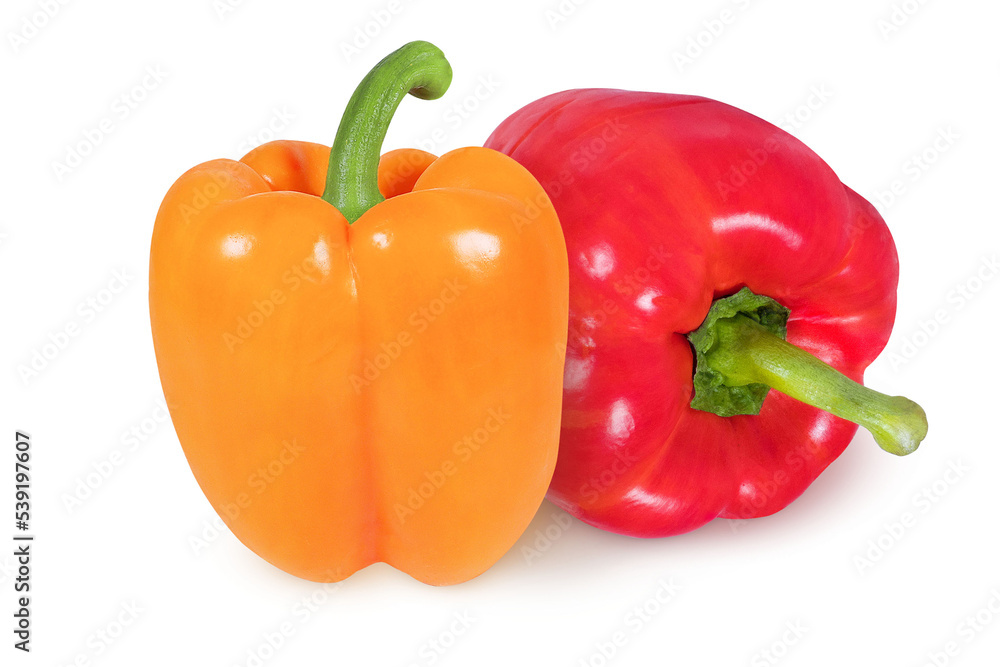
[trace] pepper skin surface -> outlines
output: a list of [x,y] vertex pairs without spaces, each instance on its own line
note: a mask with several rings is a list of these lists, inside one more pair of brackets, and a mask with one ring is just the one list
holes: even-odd
[[190,170],[170,189],[157,216],[151,252],[150,311],[160,377],[177,433],[198,483],[221,517],[245,545],[283,570],[314,581],[336,581],[381,560],[429,584],[452,584],[478,575],[507,551],[527,526],[544,496],[556,460],[567,297],[565,249],[554,214],[521,231],[510,220],[523,211],[518,199],[545,196],[530,175],[507,157],[485,149],[461,149],[435,161],[412,190],[373,207],[353,225],[319,196],[329,147],[276,141],[260,147],[239,161],[216,160]]
[[373,563],[383,561],[425,583],[441,585],[463,582],[485,571],[515,543],[542,502],[556,462],[567,320],[568,270],[562,231],[550,206],[525,228],[516,222],[545,191],[525,169],[505,155],[480,147],[457,149],[433,161],[418,153],[378,154],[389,120],[406,92],[428,100],[442,95],[451,79],[450,66],[434,45],[416,41],[394,52],[369,74],[351,99],[333,147],[284,140],[265,144],[239,160],[213,160],[189,170],[169,189],[158,212],[152,238],[149,292],[151,325],[160,378],[175,429],[196,480],[216,511],[245,546],[284,571],[313,581],[338,581]]
[[627,535],[650,537],[685,533],[717,517],[748,518],[776,513],[797,497],[846,448],[858,426],[772,389],[758,414],[726,417],[691,408],[694,355],[685,335],[699,327],[714,301],[748,287],[790,309],[786,339],[857,382],[886,344],[895,316],[898,263],[894,243],[881,217],[870,204],[841,183],[829,166],[798,140],[773,125],[729,105],[698,97],[601,89],[564,91],[531,103],[503,122],[485,144],[520,161],[545,187],[563,224],[570,264],[570,319],[559,458],[549,496],[555,503],[590,524]]

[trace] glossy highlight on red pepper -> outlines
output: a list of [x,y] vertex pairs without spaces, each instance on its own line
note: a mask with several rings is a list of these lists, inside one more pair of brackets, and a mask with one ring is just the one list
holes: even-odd
[[[748,518],[773,514],[795,499],[849,444],[858,426],[826,410],[866,423],[886,449],[901,455],[913,450],[927,431],[922,409],[907,399],[883,396],[856,384],[887,342],[895,316],[898,261],[893,239],[877,210],[843,183],[817,155],[785,131],[735,107],[700,97],[599,89],[565,91],[533,102],[503,122],[485,144],[521,162],[545,187],[563,224],[570,264],[570,316],[560,453],[549,497],[564,509],[593,525],[634,536],[664,536],[690,531],[717,517]],[[739,409],[728,411],[714,399],[716,413],[692,407],[696,358],[687,336],[701,327],[713,306],[738,293],[765,298],[788,316],[765,332],[757,307],[732,312],[711,330],[699,369],[720,373],[714,384],[719,391],[752,394],[754,385],[767,382],[756,406],[752,395],[736,396]]]

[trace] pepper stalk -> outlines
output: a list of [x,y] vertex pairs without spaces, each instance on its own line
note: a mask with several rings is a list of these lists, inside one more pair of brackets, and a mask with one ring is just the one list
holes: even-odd
[[366,75],[353,94],[342,117],[330,155],[326,184],[322,199],[334,205],[352,224],[368,210],[384,200],[378,188],[378,168],[381,150],[389,125],[402,99],[408,94],[427,100],[439,99],[449,88],[452,78],[452,68],[439,48],[425,41],[414,41],[403,46],[385,57]]
[[811,354],[784,340],[789,311],[772,299],[755,294],[746,287],[736,294],[716,301],[702,325],[688,336],[695,350],[697,360],[694,381],[695,392],[691,407],[726,417],[743,414],[758,414],[768,391],[773,389],[805,403],[858,424],[870,431],[879,446],[886,451],[901,456],[912,453],[926,436],[928,427],[925,412],[918,404],[904,397],[882,394],[852,380]]

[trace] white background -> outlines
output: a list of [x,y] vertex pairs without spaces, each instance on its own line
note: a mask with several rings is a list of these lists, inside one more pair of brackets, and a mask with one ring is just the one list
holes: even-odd
[[[1000,654],[1000,542],[995,508],[1000,450],[996,428],[997,278],[991,264],[1000,245],[996,207],[1000,54],[995,35],[1000,6],[987,1],[908,2],[890,33],[893,0],[654,2],[615,0],[474,3],[467,0],[170,2],[5,0],[0,18],[3,115],[0,125],[0,297],[3,307],[0,428],[4,442],[0,538],[10,540],[14,430],[28,430],[34,441],[33,653],[13,650],[12,547],[1,548],[3,664],[62,665],[510,665],[995,665]],[[212,538],[214,514],[194,482],[169,421],[156,421],[160,393],[147,316],[147,252],[155,213],[166,188],[187,168],[214,157],[239,158],[250,146],[275,136],[329,143],[354,84],[384,55],[413,38],[435,42],[455,67],[453,88],[440,102],[403,101],[385,148],[419,145],[437,152],[483,142],[500,120],[537,96],[584,85],[699,94],[731,103],[786,127],[824,157],[846,183],[875,201],[896,182],[901,195],[878,203],[896,239],[902,263],[897,324],[886,352],[868,371],[868,385],[919,400],[930,414],[931,434],[917,454],[901,460],[880,451],[864,431],[802,498],[776,516],[740,524],[720,520],[686,536],[644,542],[569,522],[547,502],[521,541],[490,571],[469,583],[441,589],[425,586],[385,566],[375,566],[327,589],[286,575],[257,558],[225,530]],[[34,376],[24,380],[18,370],[71,322],[81,330]],[[54,170],[105,118],[111,129],[69,174]],[[350,58],[344,52],[374,13],[392,17]],[[118,270],[128,285],[91,317],[86,301],[101,298]],[[676,60],[693,39],[706,45],[683,67]],[[610,659],[600,653],[617,631],[626,639]],[[667,603],[655,599],[663,580],[679,588]],[[95,474],[116,450],[121,457],[106,478]],[[144,434],[134,448],[124,439],[132,428]],[[927,151],[925,169],[912,161]],[[207,541],[196,554],[191,538]]]

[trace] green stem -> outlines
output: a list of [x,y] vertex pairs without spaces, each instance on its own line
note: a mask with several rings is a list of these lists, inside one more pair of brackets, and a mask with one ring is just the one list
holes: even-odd
[[351,98],[344,113],[331,151],[326,184],[322,198],[336,207],[352,224],[369,209],[384,200],[378,189],[377,175],[381,149],[388,127],[398,106],[407,93],[422,99],[437,99],[446,92],[451,82],[452,72],[450,65],[438,48],[428,42],[416,41],[407,44],[390,54],[374,67],[361,82]]
[[855,382],[807,352],[785,341],[746,315],[739,314],[715,322],[715,343],[705,354],[705,360],[711,368],[721,373],[727,386],[741,386],[755,383],[765,385],[798,400],[858,424],[870,431],[881,448],[896,455],[906,455],[915,450],[927,433],[927,422],[923,408],[907,398],[882,394]]

